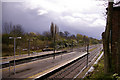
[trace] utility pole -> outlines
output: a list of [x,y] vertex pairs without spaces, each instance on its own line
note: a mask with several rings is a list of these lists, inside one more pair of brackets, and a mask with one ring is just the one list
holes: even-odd
[[53,59],[55,59],[55,51],[56,41],[55,40],[56,36],[55,33],[53,39],[54,37],[54,55]]
[[28,56],[30,56],[30,43],[32,40],[31,39],[27,39],[28,43]]
[[88,61],[89,49],[89,44],[87,44],[87,68],[88,66]]
[[16,39],[21,39],[21,37],[9,37],[9,39],[14,39],[14,74],[16,74],[15,69],[15,51],[16,43]]
[[73,39],[72,41],[72,53],[73,51]]
[[28,56],[30,56],[30,39],[28,39]]

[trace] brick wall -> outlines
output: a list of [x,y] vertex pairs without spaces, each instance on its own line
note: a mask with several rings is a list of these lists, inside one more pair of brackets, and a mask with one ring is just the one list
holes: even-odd
[[[119,56],[118,58],[117,49],[118,46],[116,45],[116,41],[117,43],[120,39],[120,7],[114,7],[113,9],[113,13],[112,26],[112,59],[113,57],[112,61],[113,59],[113,64],[116,68],[115,67],[115,72],[117,72],[117,63],[118,65],[117,61],[119,57],[120,58]],[[119,47],[119,49],[120,49],[120,48]],[[119,52],[119,54],[120,54],[120,53]]]

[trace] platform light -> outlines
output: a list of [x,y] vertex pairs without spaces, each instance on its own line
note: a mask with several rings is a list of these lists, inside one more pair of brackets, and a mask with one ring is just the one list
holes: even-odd
[[15,73],[15,51],[16,39],[21,39],[21,37],[9,37],[9,39],[14,39],[14,75]]

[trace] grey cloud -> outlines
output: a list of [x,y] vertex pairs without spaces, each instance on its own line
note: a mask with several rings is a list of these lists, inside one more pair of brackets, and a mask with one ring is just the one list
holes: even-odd
[[[12,22],[14,24],[21,24],[25,30],[25,31],[32,32],[38,32],[42,33],[44,31],[48,31],[50,26],[51,22],[53,22],[58,25],[58,26],[60,29],[60,31],[66,31],[66,30],[70,32],[75,34],[79,33],[84,35],[88,35],[90,37],[94,37],[100,39],[101,33],[104,29],[105,28],[100,26],[96,27],[89,27],[89,25],[86,25],[91,23],[93,22],[85,22],[88,24],[79,23],[77,24],[70,24],[65,21],[62,20],[58,17],[63,16],[72,16],[72,14],[67,12],[68,11],[61,13],[63,14],[58,15],[55,13],[51,11],[50,10],[47,14],[43,15],[36,15],[39,13],[37,12],[39,9],[43,9],[44,8],[29,9],[25,9],[22,3],[3,3],[2,10],[3,15],[2,13],[3,19],[2,17],[3,23],[6,22]],[[88,14],[87,11],[86,14]]]

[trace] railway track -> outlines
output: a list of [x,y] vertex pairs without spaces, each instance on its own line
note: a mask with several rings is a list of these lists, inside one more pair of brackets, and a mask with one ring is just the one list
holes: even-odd
[[[47,58],[52,57],[53,57],[53,54],[46,54],[48,55],[44,55],[33,57],[27,58],[16,60],[15,59],[16,65],[17,65],[30,62],[38,60]],[[2,64],[2,68],[5,68],[10,66],[14,66],[14,60],[10,61],[10,65],[9,63]],[[68,51],[64,51],[56,53],[55,52],[55,56],[57,56],[68,53],[69,51],[70,53],[69,49]],[[81,52],[85,51],[85,47],[80,47],[82,48],[78,48],[74,49],[74,51],[78,51],[79,49],[80,52],[83,51]],[[94,46],[89,46],[92,48]]]
[[[84,67],[86,66],[87,62],[87,56],[86,55],[82,57],[69,64],[68,65],[57,70],[51,73],[41,77],[35,80],[43,79],[41,80],[45,79],[43,80],[49,80],[49,79],[53,80],[58,79],[59,80],[63,80],[67,79],[72,80],[83,68]],[[92,60],[97,54],[101,49],[102,48],[97,47],[95,50],[91,51],[89,55],[88,56],[88,62],[91,62]]]

